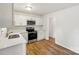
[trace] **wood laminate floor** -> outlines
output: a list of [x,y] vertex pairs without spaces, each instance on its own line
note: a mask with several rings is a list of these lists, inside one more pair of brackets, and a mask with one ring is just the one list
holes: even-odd
[[38,41],[33,43],[27,44],[27,54],[30,55],[78,55],[78,54],[74,52],[63,47],[56,44],[55,45],[55,40],[52,38],[48,39],[50,40],[44,40]]

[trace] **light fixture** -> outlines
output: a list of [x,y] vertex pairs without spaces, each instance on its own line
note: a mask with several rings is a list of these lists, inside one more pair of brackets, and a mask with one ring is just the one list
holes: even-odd
[[32,10],[32,6],[31,5],[27,5],[26,7],[25,5],[26,10],[31,11]]

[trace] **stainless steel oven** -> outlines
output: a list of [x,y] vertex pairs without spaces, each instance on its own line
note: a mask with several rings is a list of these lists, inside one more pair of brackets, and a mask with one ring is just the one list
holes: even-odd
[[30,40],[32,40],[36,39],[37,41],[37,31],[33,29],[35,28],[33,27],[26,27],[26,31],[28,32],[28,44]]

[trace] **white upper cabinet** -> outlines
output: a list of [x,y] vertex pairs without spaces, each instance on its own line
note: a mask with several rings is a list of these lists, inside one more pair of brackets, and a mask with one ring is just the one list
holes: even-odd
[[14,14],[14,25],[17,26],[23,26],[27,25],[27,20],[34,20],[36,23],[36,25],[43,25],[43,22],[41,17],[39,16],[34,16],[36,15],[33,16],[29,15],[25,15],[18,13],[19,14]]
[[14,16],[14,25],[17,26],[25,26],[26,24],[26,17],[22,15],[16,14]]
[[36,20],[36,25],[43,25],[42,21],[43,23],[43,21],[41,17],[37,17]]

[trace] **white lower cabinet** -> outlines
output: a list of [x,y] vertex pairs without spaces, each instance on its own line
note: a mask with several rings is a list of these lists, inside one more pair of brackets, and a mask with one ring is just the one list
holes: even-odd
[[44,31],[38,31],[37,37],[38,35],[37,39],[38,41],[44,39]]
[[28,32],[25,32],[21,33],[26,41],[27,44],[28,40]]

